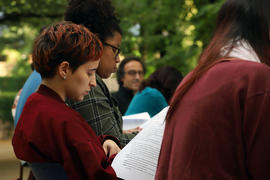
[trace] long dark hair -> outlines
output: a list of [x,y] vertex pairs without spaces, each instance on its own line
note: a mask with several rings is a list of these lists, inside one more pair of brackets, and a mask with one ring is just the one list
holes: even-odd
[[[222,58],[227,58],[229,59],[228,55],[233,48],[237,42],[242,40],[248,43],[253,49],[259,58],[261,62],[269,66],[270,66],[270,52],[269,29],[269,20],[270,18],[266,7],[270,0],[227,0],[221,8],[219,12],[216,25],[216,29],[212,38],[212,39],[207,47],[201,55],[199,59],[197,67],[193,71],[188,80],[183,83],[176,91],[175,96],[170,104],[170,108],[168,112],[167,119],[168,121],[174,111],[176,106],[183,97],[184,95],[197,79],[201,77],[204,73],[218,62]],[[221,51],[224,46],[229,50],[224,54],[222,55]]]
[[168,103],[169,103],[170,100],[175,90],[183,78],[183,77],[180,71],[179,72],[176,68],[168,66],[164,66],[159,68],[148,77],[147,80],[143,81],[141,85],[140,90],[141,91],[146,87],[150,87],[158,89],[163,95]]

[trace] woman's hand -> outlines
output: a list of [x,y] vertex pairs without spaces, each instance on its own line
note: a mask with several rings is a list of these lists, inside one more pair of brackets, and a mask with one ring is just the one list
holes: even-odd
[[108,139],[106,140],[105,140],[103,144],[103,148],[105,152],[105,154],[109,157],[112,155],[117,153],[120,152],[121,149],[119,147],[113,140]]
[[139,127],[139,126],[137,127],[132,129],[124,130],[123,131],[124,134],[130,134],[135,132],[139,132],[143,129]]

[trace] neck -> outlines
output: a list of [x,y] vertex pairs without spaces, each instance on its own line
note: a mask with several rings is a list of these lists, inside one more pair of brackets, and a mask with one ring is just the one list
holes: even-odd
[[133,91],[134,96],[138,91]]
[[126,87],[122,85],[122,89],[123,88],[129,91],[130,92],[131,92],[135,95],[138,91],[133,90]]
[[48,87],[57,93],[64,102],[66,99],[66,94],[63,87],[64,87],[63,85],[63,81],[65,81],[61,79],[61,80],[56,77],[54,77],[50,79],[44,79],[42,80],[42,84],[46,85]]

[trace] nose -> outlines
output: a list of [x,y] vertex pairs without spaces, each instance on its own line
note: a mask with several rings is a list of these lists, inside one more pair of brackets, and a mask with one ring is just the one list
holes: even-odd
[[96,87],[96,76],[94,74],[93,78],[90,79],[89,84],[90,89],[92,87]]
[[120,57],[118,56],[120,55],[116,56],[115,62],[118,63],[120,62]]
[[135,79],[140,79],[141,77],[142,76],[138,73],[135,74]]

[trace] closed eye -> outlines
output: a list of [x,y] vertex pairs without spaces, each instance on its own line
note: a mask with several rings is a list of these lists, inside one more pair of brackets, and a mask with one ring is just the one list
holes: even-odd
[[92,76],[95,75],[96,71],[96,69],[89,69],[87,73],[90,78]]
[[88,75],[89,77],[94,75],[96,73],[94,72],[88,72]]

